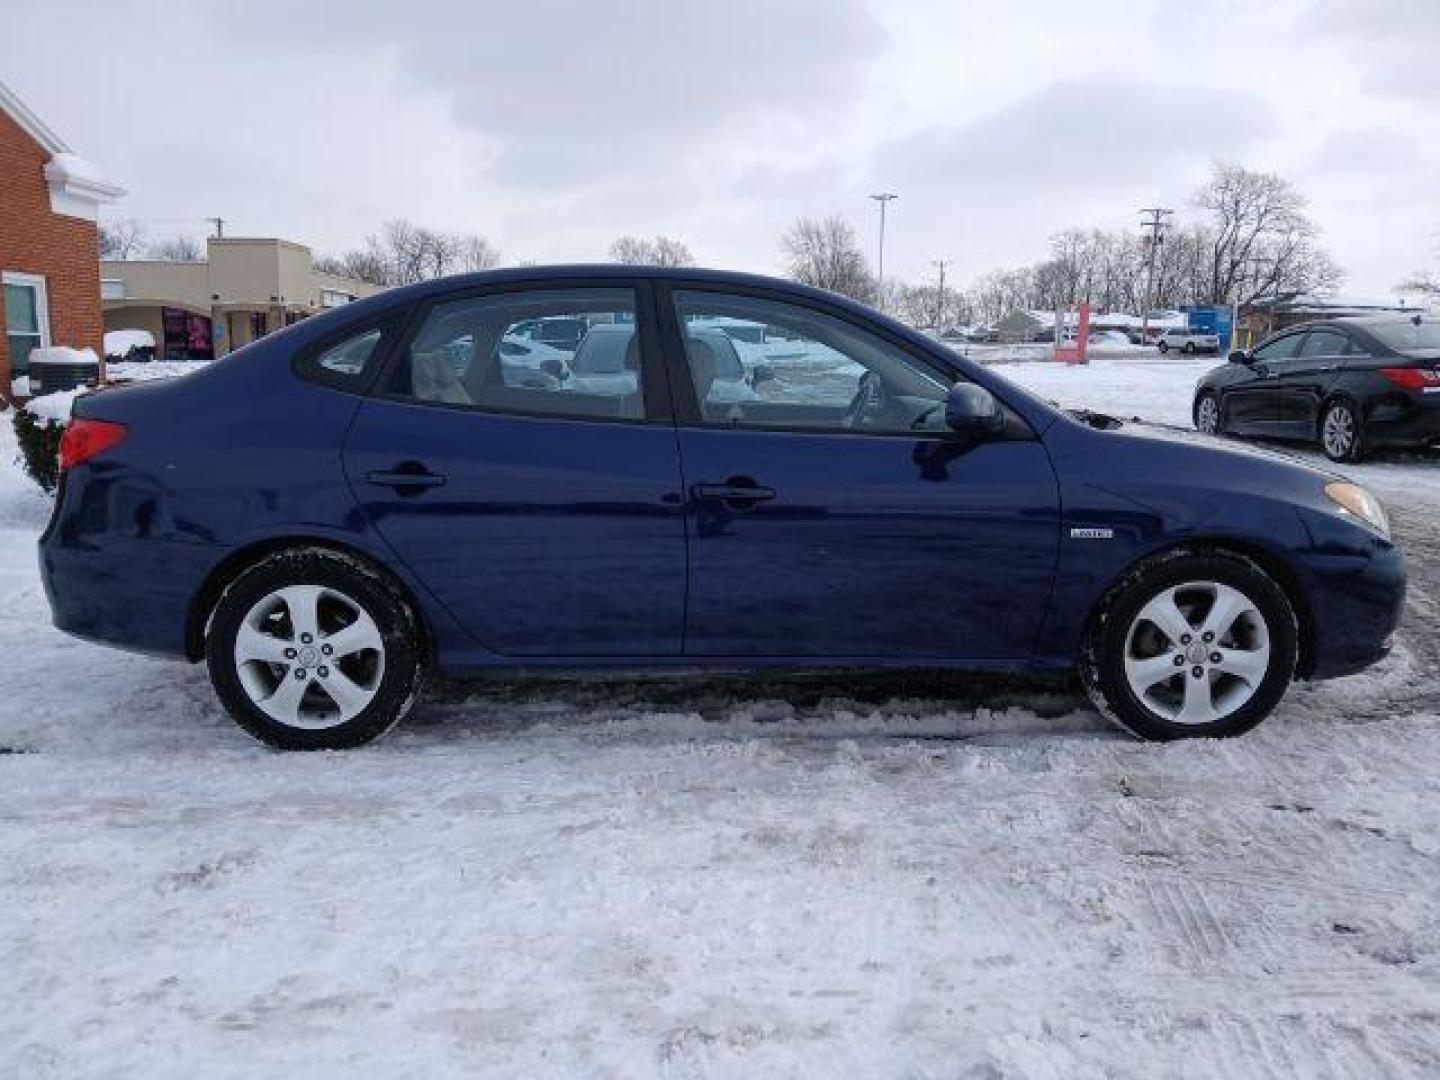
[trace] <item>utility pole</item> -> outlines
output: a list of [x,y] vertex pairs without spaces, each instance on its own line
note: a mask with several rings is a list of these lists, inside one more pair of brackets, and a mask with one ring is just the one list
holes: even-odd
[[1144,307],[1142,314],[1142,345],[1147,343],[1148,335],[1148,317],[1153,304],[1153,289],[1154,267],[1158,246],[1162,241],[1163,230],[1169,226],[1168,218],[1175,212],[1171,209],[1161,207],[1141,208],[1142,228],[1150,229],[1150,237],[1148,245],[1147,272]]
[[871,199],[878,202],[880,214],[879,221],[878,255],[877,264],[877,289],[879,293],[879,307],[883,312],[885,305],[884,278],[884,254],[886,207],[889,202],[897,199],[898,195],[894,193],[883,192],[869,195]]
[[935,322],[936,330],[943,329],[942,325],[945,300],[945,279],[946,269],[952,260],[938,259],[932,261],[932,265],[938,268],[938,281]]
[[224,238],[224,218],[216,216],[203,219],[213,224],[215,228],[215,238]]

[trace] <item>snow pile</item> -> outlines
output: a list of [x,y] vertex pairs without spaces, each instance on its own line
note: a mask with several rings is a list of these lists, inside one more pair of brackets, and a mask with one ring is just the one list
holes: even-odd
[[128,356],[134,349],[143,348],[153,349],[155,345],[154,337],[150,332],[142,329],[122,329],[104,333],[103,347],[106,356],[121,358]]
[[106,380],[114,383],[176,378],[191,374],[203,369],[213,361],[193,361],[114,362],[106,364]]
[[11,398],[28,396],[30,392],[30,381],[28,375],[23,375],[12,378],[11,387]]
[[70,390],[60,391],[33,398],[24,405],[25,411],[35,417],[51,424],[65,424],[69,422],[73,401],[91,388],[81,386]]

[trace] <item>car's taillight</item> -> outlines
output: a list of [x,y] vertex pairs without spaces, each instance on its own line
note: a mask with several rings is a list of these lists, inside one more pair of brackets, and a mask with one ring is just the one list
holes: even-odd
[[1405,389],[1420,390],[1431,388],[1440,388],[1440,371],[1433,369],[1414,367],[1388,367],[1380,369],[1380,373],[1389,381]]
[[110,421],[76,418],[69,423],[62,434],[59,451],[59,463],[61,470],[68,470],[113,447],[123,440],[128,432],[126,425]]

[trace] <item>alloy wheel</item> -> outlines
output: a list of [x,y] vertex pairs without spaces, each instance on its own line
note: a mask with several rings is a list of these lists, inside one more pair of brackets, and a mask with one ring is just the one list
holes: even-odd
[[273,590],[253,605],[244,617],[235,638],[234,661],[241,686],[256,707],[277,722],[295,728],[318,730],[342,725],[363,711],[375,698],[384,675],[385,644],[375,620],[352,598],[333,588],[310,585],[293,585]]
[[1209,725],[1243,708],[1257,693],[1270,667],[1271,651],[1269,628],[1256,603],[1237,588],[1215,581],[1192,581],[1164,588],[1144,605],[1132,620],[1125,640],[1124,673],[1132,695],[1159,718],[1181,725]]
[[1219,402],[1213,394],[1205,394],[1198,402],[1196,410],[1196,425],[1198,430],[1204,433],[1213,435],[1218,433],[1219,427]]
[[1322,443],[1328,455],[1337,460],[1345,460],[1352,452],[1355,444],[1356,434],[1355,419],[1349,407],[1343,404],[1334,404],[1326,413],[1322,428]]

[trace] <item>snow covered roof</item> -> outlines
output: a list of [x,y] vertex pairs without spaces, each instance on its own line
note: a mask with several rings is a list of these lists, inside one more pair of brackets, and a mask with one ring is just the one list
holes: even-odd
[[1420,310],[1420,305],[1408,304],[1403,300],[1384,300],[1364,297],[1335,295],[1325,296],[1303,293],[1281,298],[1256,301],[1252,306],[1260,309],[1290,312],[1310,312],[1333,315],[1409,311]]
[[94,221],[98,218],[98,206],[114,201],[125,194],[125,189],[108,181],[95,165],[78,155],[7,86],[0,81],[0,108],[51,157],[44,170],[51,197],[51,208],[56,213]]

